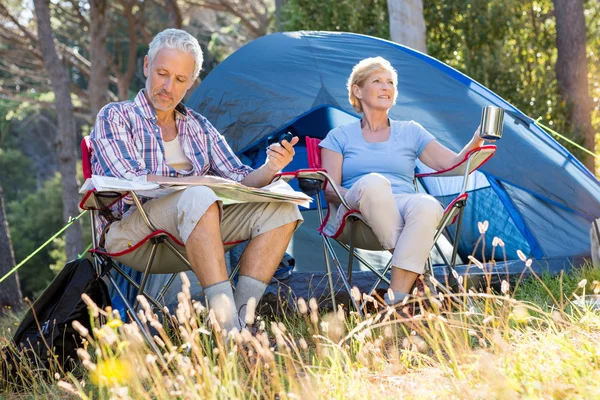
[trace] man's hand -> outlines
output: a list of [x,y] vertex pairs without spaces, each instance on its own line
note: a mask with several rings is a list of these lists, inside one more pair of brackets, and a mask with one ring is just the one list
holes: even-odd
[[292,160],[295,153],[293,146],[299,142],[299,138],[296,136],[291,139],[291,142],[284,140],[280,143],[282,144],[277,143],[270,145],[267,149],[267,160],[266,165],[270,172],[275,174],[287,166]]

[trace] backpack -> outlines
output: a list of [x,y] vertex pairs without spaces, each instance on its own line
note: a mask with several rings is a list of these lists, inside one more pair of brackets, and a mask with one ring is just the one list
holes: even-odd
[[[51,358],[55,357],[57,362],[61,365],[64,371],[71,371],[80,363],[76,354],[77,348],[82,347],[82,339],[72,326],[72,322],[76,320],[91,331],[90,317],[87,306],[80,296],[85,293],[102,309],[111,305],[106,283],[99,277],[88,259],[78,259],[68,263],[28,311],[14,334],[13,343],[19,352],[16,354],[8,349],[3,349],[3,357],[7,368],[3,368],[3,377],[12,380],[19,379],[9,370],[15,366],[23,356],[27,358],[39,369],[49,370]],[[49,353],[46,344],[54,351]]]

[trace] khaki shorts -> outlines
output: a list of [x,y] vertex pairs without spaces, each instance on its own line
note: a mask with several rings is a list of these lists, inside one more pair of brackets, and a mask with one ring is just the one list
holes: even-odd
[[[184,244],[202,216],[213,203],[217,202],[221,210],[221,232],[225,252],[240,242],[251,239],[261,234],[295,221],[297,222],[296,228],[302,223],[303,217],[295,204],[281,202],[247,203],[224,206],[213,191],[204,186],[195,186],[146,202],[143,207],[153,225],[159,230],[167,231]],[[123,216],[123,220],[114,222],[106,233],[105,248],[110,253],[122,252],[134,246],[153,232],[146,224],[140,212],[134,208]],[[166,246],[158,246],[157,253],[151,269],[151,273],[170,273],[184,271],[188,269]],[[120,262],[137,271],[144,271],[150,252],[151,244],[149,240],[136,250],[114,258]],[[187,258],[185,247],[176,245],[177,249]]]

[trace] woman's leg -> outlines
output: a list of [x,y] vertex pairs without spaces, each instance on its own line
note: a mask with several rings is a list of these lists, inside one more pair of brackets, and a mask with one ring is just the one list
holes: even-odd
[[434,197],[424,194],[407,194],[396,196],[398,209],[404,221],[404,226],[398,237],[392,259],[392,278],[390,288],[401,295],[409,292],[418,276],[424,272],[425,264],[432,248],[435,231],[443,215],[443,209],[441,205]]
[[[392,192],[390,182],[380,174],[374,173],[365,176],[355,183],[346,194],[344,198],[351,207],[360,211],[365,221],[373,231],[385,249],[391,249],[395,247],[403,224],[403,221],[397,206],[395,197]],[[346,211],[342,206],[338,211],[338,217]]]

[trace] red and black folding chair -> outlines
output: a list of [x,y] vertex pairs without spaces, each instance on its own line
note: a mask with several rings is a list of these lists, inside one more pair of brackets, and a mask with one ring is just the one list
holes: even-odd
[[[184,246],[176,237],[167,231],[156,229],[143,207],[140,197],[135,191],[98,191],[94,189],[86,192],[80,204],[80,208],[90,211],[92,235],[92,248],[90,252],[94,257],[94,262],[97,272],[115,270],[130,284],[138,290],[138,295],[144,295],[152,305],[160,310],[165,306],[161,303],[165,294],[175,279],[177,273],[191,269],[190,264],[183,254]],[[96,215],[100,215],[111,223],[116,220],[111,209],[112,205],[127,196],[132,200],[151,233],[136,243],[131,243],[131,247],[119,253],[109,253],[99,245],[100,234],[97,230],[96,223]],[[147,294],[144,290],[149,276],[152,272],[155,260],[162,257],[156,257],[162,252],[171,253],[169,262],[160,265],[160,273],[170,273],[171,275],[166,283],[155,298]],[[145,266],[142,270],[137,266],[127,266],[143,273],[140,284],[136,283],[113,259],[118,261],[121,256],[134,252],[141,252],[149,255]],[[108,272],[107,276],[117,294],[123,302],[130,316],[140,327],[142,332],[155,351],[161,354],[138,318],[135,309],[137,302],[133,305],[129,302],[112,275]],[[81,144],[83,174],[85,179],[92,178],[91,159],[92,149],[89,137],[84,137]],[[243,241],[223,243],[224,246],[232,246]],[[239,264],[232,272],[230,279],[239,269]]]
[[[372,294],[382,281],[390,283],[386,275],[391,267],[391,257],[384,270],[379,270],[368,262],[355,251],[356,249],[373,250],[384,250],[379,241],[358,210],[354,209],[347,204],[336,185],[331,179],[326,170],[321,167],[321,153],[318,144],[322,140],[306,137],[306,145],[309,169],[300,170],[283,174],[286,179],[294,177],[298,179],[301,190],[307,194],[316,196],[320,226],[318,230],[321,234],[332,300],[335,308],[335,295],[330,263],[331,258],[347,291],[351,294],[351,286],[353,258],[358,259],[362,264],[376,275],[377,279],[368,294]],[[437,248],[451,274],[454,269],[458,248],[458,242],[464,209],[467,203],[468,195],[466,191],[470,174],[490,159],[495,154],[496,146],[488,145],[471,150],[461,162],[446,170],[428,173],[415,174],[415,186],[418,190],[417,179],[432,177],[463,176],[463,182],[461,190],[446,208],[434,236],[435,245],[446,228],[450,225],[456,223],[451,260],[447,260],[442,251]],[[335,218],[337,211],[337,206],[330,204],[325,217],[320,194],[329,184],[341,203],[348,211],[344,214],[342,223],[335,233],[331,234],[326,233],[325,228],[330,217]],[[347,272],[344,271],[332,245],[331,240],[335,240],[349,252],[349,256]],[[427,272],[433,277],[431,258],[426,263]],[[361,314],[361,310],[353,296],[349,296],[356,310]],[[449,293],[448,289],[438,285],[443,290]],[[459,288],[464,291],[459,281]]]

